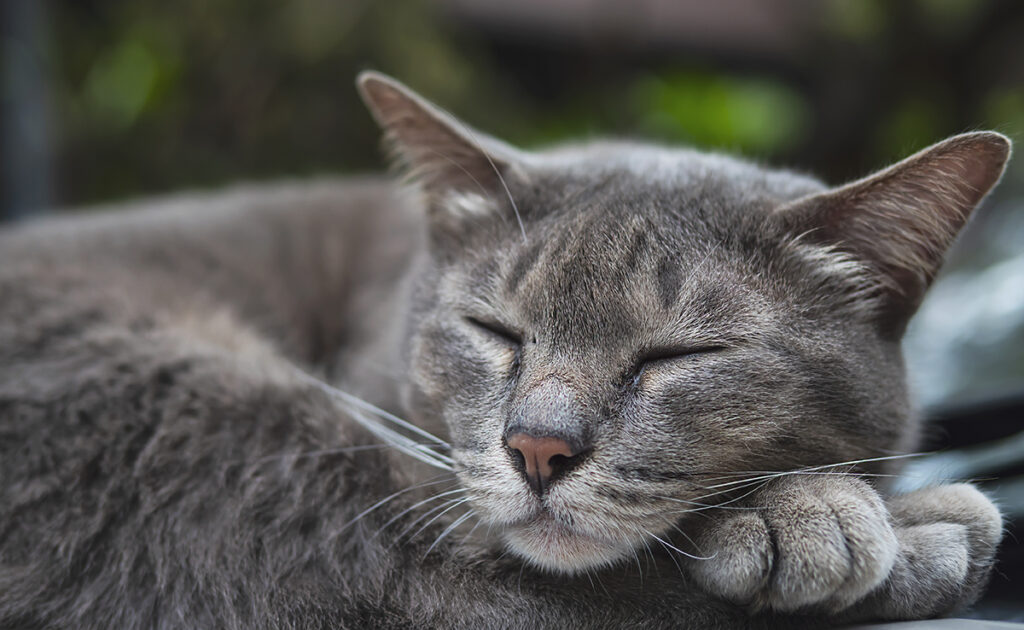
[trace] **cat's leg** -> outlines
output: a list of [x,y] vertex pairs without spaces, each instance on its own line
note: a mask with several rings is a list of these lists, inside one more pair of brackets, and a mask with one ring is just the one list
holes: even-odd
[[846,619],[897,619],[927,617],[946,613],[975,601],[987,577],[1001,533],[1001,517],[991,501],[969,484],[942,486],[884,500],[868,483],[846,475],[796,476],[778,478],[752,497],[747,509],[723,510],[713,516],[696,541],[701,552],[712,559],[691,562],[691,574],[711,594],[759,610],[837,614]]

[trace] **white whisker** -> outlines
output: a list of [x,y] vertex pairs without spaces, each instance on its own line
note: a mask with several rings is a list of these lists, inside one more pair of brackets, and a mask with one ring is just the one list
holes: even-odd
[[434,522],[446,513],[459,506],[469,501],[471,497],[466,497],[464,498],[452,500],[452,504],[434,516],[420,527],[416,532],[409,536],[408,541],[416,537]]
[[462,545],[465,545],[467,541],[471,538],[474,533],[484,521],[478,518],[476,523],[463,538],[461,542]]
[[479,151],[483,155],[490,165],[502,186],[511,205],[524,241],[528,241],[521,215],[517,205],[513,197],[505,179],[497,167],[488,151],[486,151],[471,129],[457,118],[442,108],[438,107],[449,116],[452,121],[459,125]]
[[708,489],[711,489],[765,479],[771,479],[783,476],[795,474],[802,474],[814,471],[843,466],[850,466],[859,464],[915,457],[923,456],[926,453],[913,453],[909,454],[895,455],[861,459],[803,468],[792,471],[782,471],[765,475],[707,486]]
[[845,476],[881,478],[891,477],[896,478],[904,476],[900,474],[872,473],[852,471],[824,471],[804,470],[798,469],[791,471],[772,471],[768,470],[760,471],[742,471],[724,474],[719,477],[704,479],[704,481],[715,481],[721,479],[726,479],[748,475],[805,475],[812,476],[816,475],[825,476]]
[[[771,479],[766,479],[756,478],[751,480],[746,480],[741,484],[734,487],[730,487],[710,493],[695,497],[691,500],[697,501],[744,489],[755,485],[755,489],[743,495],[740,498],[747,496],[769,482]],[[737,499],[733,499],[727,502],[722,502],[721,506],[735,501]],[[694,511],[699,511],[707,508],[694,508]]]
[[[682,567],[676,558],[676,556],[671,553],[667,554],[677,568],[679,572],[681,577],[685,577]],[[659,542],[666,551],[670,550],[666,543],[662,541],[659,537],[652,535],[658,543]]]
[[684,530],[679,527],[677,523],[671,521],[661,516],[662,520],[663,520],[667,523],[677,532],[695,549],[697,553],[704,553],[701,549],[696,543]]
[[673,545],[661,539],[661,538],[646,530],[643,530],[646,534],[659,542],[668,549],[670,549],[686,557],[696,560],[704,561],[713,559],[717,554],[710,556],[704,557],[691,554],[679,549]]
[[422,444],[405,436],[375,420],[366,416],[363,412],[373,413],[379,419],[386,420],[404,429],[426,438],[438,446],[445,448],[451,448],[447,442],[402,419],[359,398],[336,388],[310,375],[295,366],[294,371],[296,377],[326,394],[332,399],[344,403],[346,415],[364,427],[374,435],[406,454],[431,466],[449,471],[453,469],[454,459],[435,451],[433,446]]
[[636,563],[638,569],[639,579],[642,586],[643,580],[643,572],[639,556],[635,548],[632,549],[632,550]]
[[449,534],[466,520],[475,514],[474,510],[471,509],[457,519],[446,528],[435,540],[428,548],[423,555],[424,558]]
[[425,504],[450,495],[467,491],[463,488],[457,488],[455,489],[440,493],[418,502],[406,508],[385,522],[378,530],[373,537],[378,535],[389,526],[411,511]]
[[[389,443],[379,443],[377,444],[365,444],[296,453],[289,453],[270,455],[254,460],[257,462],[263,462],[289,458],[293,458],[298,459],[303,458],[318,457],[358,452],[394,448],[394,445]],[[420,443],[420,445],[425,445],[425,443]]]
[[441,479],[434,481],[429,481],[419,484],[397,491],[372,505],[361,512],[355,517],[343,525],[334,535],[340,534],[353,524],[380,507],[399,496],[417,489],[450,481],[450,479]]

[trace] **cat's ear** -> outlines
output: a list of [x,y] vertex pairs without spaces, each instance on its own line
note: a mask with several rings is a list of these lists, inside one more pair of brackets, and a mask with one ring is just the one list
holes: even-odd
[[884,330],[895,335],[901,334],[941,264],[945,253],[973,210],[1000,179],[1010,153],[1010,141],[1003,135],[993,132],[975,132],[955,136],[923,150],[873,175],[840,187],[796,200],[779,209],[773,218],[782,221],[788,232],[848,252],[869,266],[876,274],[882,294],[881,323]]
[[424,99],[394,79],[373,71],[364,71],[357,78],[358,90],[372,115],[384,131],[400,163],[429,195],[464,192],[487,196],[501,190],[501,178],[518,160],[518,152],[510,146],[473,129]]

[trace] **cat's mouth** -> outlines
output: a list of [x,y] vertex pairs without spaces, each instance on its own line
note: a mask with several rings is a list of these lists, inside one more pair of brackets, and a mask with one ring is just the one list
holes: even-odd
[[585,570],[612,564],[628,555],[638,541],[625,540],[621,538],[596,535],[564,522],[548,509],[542,509],[530,518],[507,525],[504,530],[504,537],[511,550],[538,568],[561,573],[577,573]]
[[564,479],[540,497],[510,468],[500,468],[493,477],[479,472],[460,474],[460,480],[473,494],[472,506],[483,522],[500,534],[508,550],[534,567],[555,573],[574,574],[609,566],[634,555],[634,551],[648,542],[647,537],[663,529],[665,518],[659,513],[652,514],[620,508],[603,497],[593,494],[586,485],[574,484],[571,479]]

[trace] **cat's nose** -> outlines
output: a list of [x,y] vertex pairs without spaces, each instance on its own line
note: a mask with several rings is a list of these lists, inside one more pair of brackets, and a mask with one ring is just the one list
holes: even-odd
[[581,451],[573,448],[568,441],[554,436],[536,437],[523,433],[515,433],[506,438],[507,447],[517,456],[519,465],[531,488],[539,496],[545,492],[552,481],[560,474],[565,472],[576,464]]

